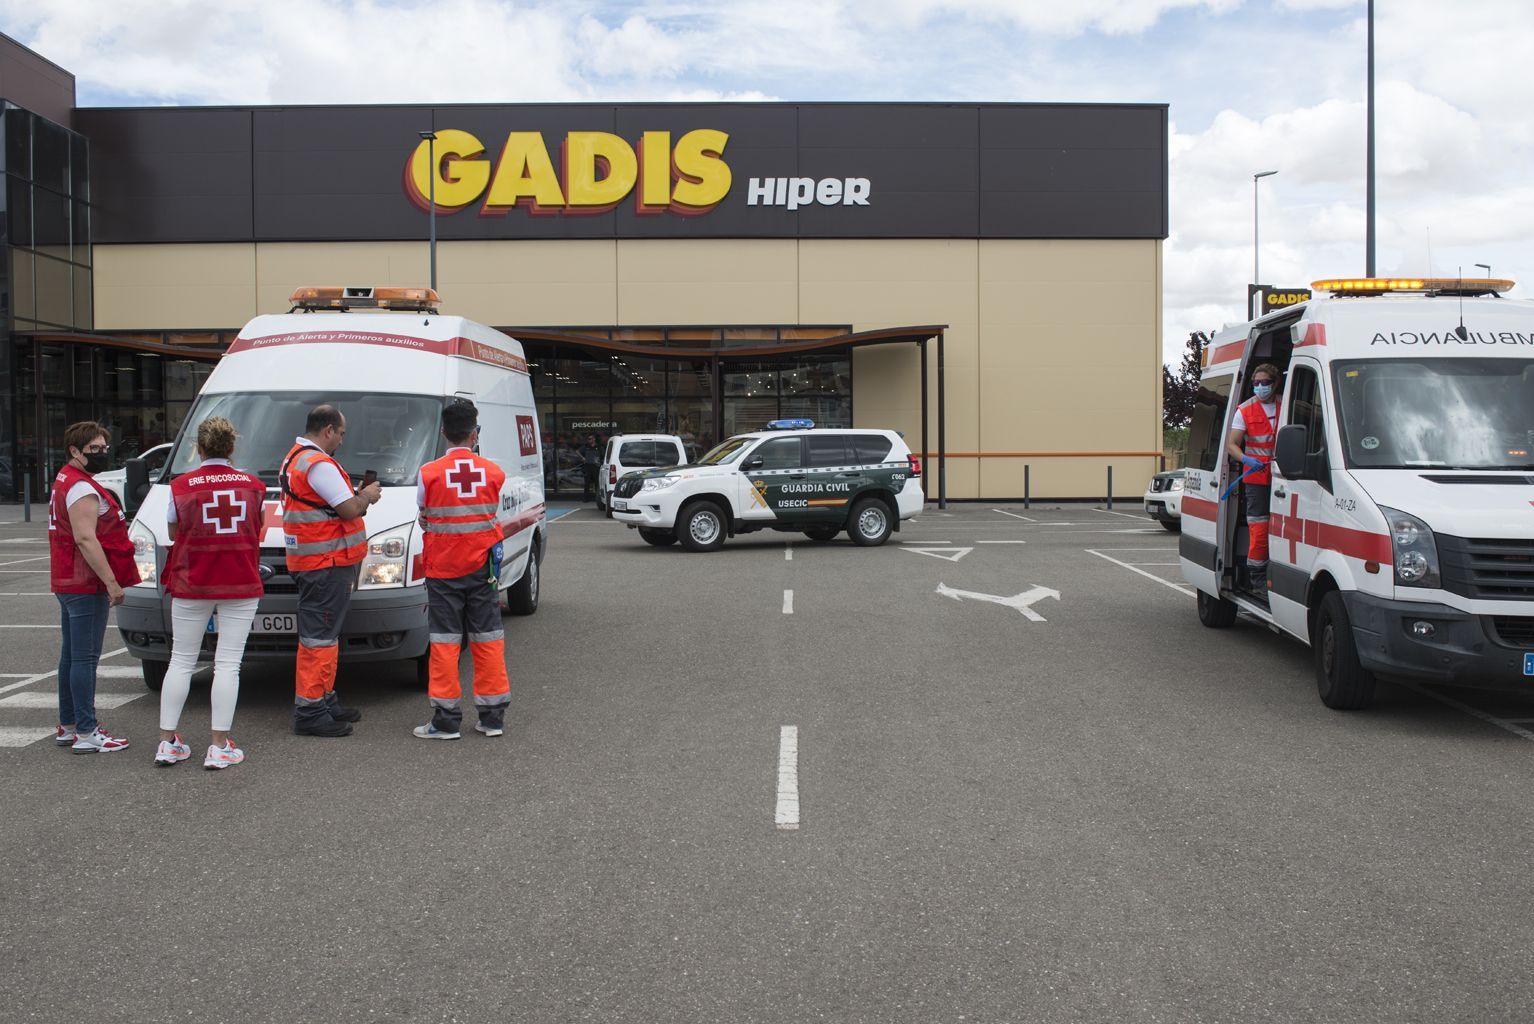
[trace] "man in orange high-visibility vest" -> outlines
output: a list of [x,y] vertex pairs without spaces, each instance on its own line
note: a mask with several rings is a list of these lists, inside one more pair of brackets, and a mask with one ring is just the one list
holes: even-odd
[[505,472],[492,461],[477,454],[472,447],[478,432],[477,409],[472,402],[457,400],[445,407],[442,417],[442,432],[450,447],[442,457],[421,467],[417,496],[423,530],[423,563],[428,598],[429,658],[429,696],[433,714],[430,723],[414,728],[414,736],[425,739],[455,739],[460,738],[462,686],[458,668],[461,638],[467,636],[473,660],[473,690],[478,719],[474,729],[490,737],[502,736],[510,693],[498,596],[502,525],[498,517]]
[[279,472],[287,568],[298,588],[298,645],[295,676],[294,730],[296,734],[331,737],[349,735],[361,712],[339,704],[334,691],[340,631],[357,581],[358,566],[367,551],[363,514],[380,499],[382,487],[375,481],[354,491],[349,478],[333,455],[344,439],[347,423],[338,409],[330,405],[319,405],[308,414],[304,435],[297,437]]
[[1258,365],[1251,375],[1253,395],[1238,407],[1238,416],[1230,432],[1227,448],[1228,454],[1242,463],[1244,500],[1248,527],[1248,550],[1246,564],[1249,587],[1260,600],[1267,601],[1267,572],[1269,556],[1271,465],[1275,448],[1278,418],[1280,373],[1274,364]]

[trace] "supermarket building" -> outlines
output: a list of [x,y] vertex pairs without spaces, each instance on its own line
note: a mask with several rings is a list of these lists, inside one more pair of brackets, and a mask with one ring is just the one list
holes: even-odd
[[551,490],[579,490],[579,444],[592,433],[675,431],[698,448],[780,417],[810,416],[823,426],[894,427],[927,456],[929,494],[936,490],[940,432],[948,497],[998,499],[1032,497],[1101,497],[1110,465],[1120,496],[1138,493],[1157,466],[1161,444],[1161,255],[1167,232],[1167,108],[1163,105],[790,103],[78,108],[71,74],[0,36],[0,89],[5,181],[3,325],[0,329],[0,498],[17,498],[28,479],[34,495],[62,459],[62,426],[79,418],[111,424],[123,457],[173,438],[210,367],[247,319],[283,310],[299,285],[417,285],[429,281],[431,209],[436,208],[436,276],[444,307],[519,337],[534,368]]

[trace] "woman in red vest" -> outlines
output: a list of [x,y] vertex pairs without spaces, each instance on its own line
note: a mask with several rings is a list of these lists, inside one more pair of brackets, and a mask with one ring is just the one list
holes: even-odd
[[109,467],[110,432],[96,422],[84,421],[66,427],[64,439],[68,459],[55,478],[50,495],[48,524],[51,588],[61,607],[61,651],[58,670],[60,721],[55,738],[58,745],[71,747],[74,753],[114,752],[128,747],[127,738],[110,735],[95,718],[96,674],[110,607],[123,603],[125,587],[138,583],[140,579],[125,516],[111,493],[92,478]]
[[166,517],[172,545],[166,564],[166,587],[172,598],[173,649],[162,688],[160,716],[161,735],[154,764],[167,767],[188,759],[192,752],[176,731],[210,619],[216,617],[217,643],[211,697],[211,741],[204,760],[205,769],[218,770],[242,762],[244,753],[229,737],[238,696],[240,663],[263,587],[259,572],[259,553],[266,488],[260,479],[229,464],[237,440],[233,426],[223,417],[211,417],[198,425],[196,447],[201,463],[198,469],[173,479]]

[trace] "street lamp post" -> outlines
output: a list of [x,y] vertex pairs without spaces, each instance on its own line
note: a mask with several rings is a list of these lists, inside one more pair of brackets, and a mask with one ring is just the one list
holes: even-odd
[[1491,277],[1491,266],[1487,264],[1477,263],[1473,265],[1486,271],[1486,276],[1489,280]]
[[435,292],[437,285],[437,238],[435,204],[435,182],[438,172],[435,159],[434,146],[437,136],[433,130],[419,132],[419,136],[427,142],[429,167],[428,182],[429,220],[430,288]]
[[1259,220],[1258,183],[1259,179],[1279,173],[1275,170],[1254,173],[1253,177],[1253,186],[1254,190],[1253,211],[1254,266],[1252,284],[1256,286],[1261,284],[1259,257]]

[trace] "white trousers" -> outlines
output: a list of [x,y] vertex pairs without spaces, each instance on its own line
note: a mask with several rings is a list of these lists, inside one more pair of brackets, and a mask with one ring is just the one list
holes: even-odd
[[177,729],[210,617],[216,612],[219,617],[211,694],[211,729],[225,733],[231,729],[238,695],[240,664],[259,599],[211,600],[173,598],[172,604],[173,649],[161,692],[160,729],[171,731]]

